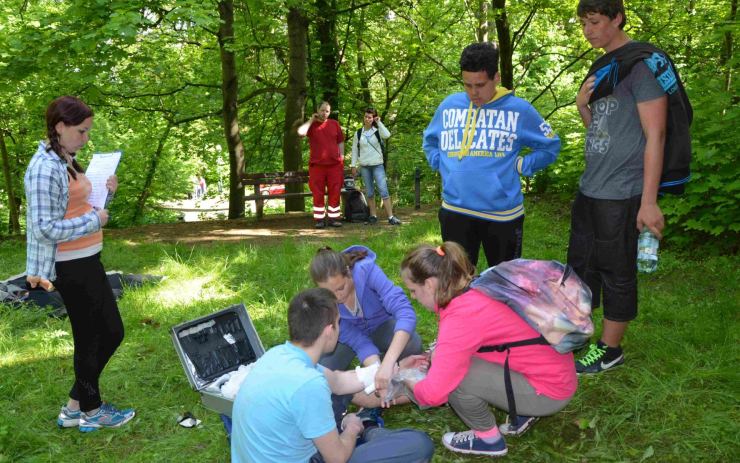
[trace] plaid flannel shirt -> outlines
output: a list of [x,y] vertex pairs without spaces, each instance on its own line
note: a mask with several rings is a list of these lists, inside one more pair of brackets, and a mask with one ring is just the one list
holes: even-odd
[[40,142],[36,153],[32,158],[24,177],[27,212],[27,253],[26,274],[30,276],[39,276],[53,282],[56,278],[55,263],[57,243],[72,240],[99,230],[101,226],[97,213],[93,210],[81,216],[64,220],[69,196],[69,181],[66,163],[53,151],[48,151],[44,142]]

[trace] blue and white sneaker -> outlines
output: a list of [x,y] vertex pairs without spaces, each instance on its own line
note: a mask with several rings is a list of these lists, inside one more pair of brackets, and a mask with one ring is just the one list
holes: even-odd
[[493,443],[487,443],[482,439],[475,436],[473,429],[465,432],[450,432],[443,435],[442,440],[443,445],[451,451],[465,454],[469,454],[493,456],[501,456],[506,455],[507,451],[506,443],[503,437]]
[[539,417],[533,416],[527,416],[517,415],[517,424],[516,426],[511,423],[509,415],[507,415],[505,423],[501,424],[499,427],[501,434],[508,436],[518,436],[523,434],[533,426],[535,422],[539,420]]
[[369,427],[376,426],[380,428],[384,428],[384,421],[382,417],[383,409],[379,407],[375,407],[373,408],[364,408],[357,413],[358,418],[360,418],[362,422],[366,429]]
[[71,410],[65,405],[61,407],[60,412],[58,416],[57,423],[58,427],[63,428],[70,428],[78,426],[81,415],[81,410]]
[[121,426],[134,418],[136,412],[132,409],[117,410],[113,405],[107,403],[103,403],[95,414],[91,416],[83,412],[80,417],[79,422],[79,428],[81,432],[90,432],[102,428],[116,428]]

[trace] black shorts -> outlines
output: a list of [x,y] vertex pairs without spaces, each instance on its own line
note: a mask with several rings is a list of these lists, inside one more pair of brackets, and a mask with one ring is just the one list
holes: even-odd
[[592,291],[592,308],[600,307],[603,296],[604,319],[617,322],[626,322],[635,319],[637,315],[637,268],[636,257],[639,232],[636,227],[636,220],[640,205],[641,196],[637,196],[624,200],[603,200],[588,197],[578,192],[572,207],[571,228],[567,261]]

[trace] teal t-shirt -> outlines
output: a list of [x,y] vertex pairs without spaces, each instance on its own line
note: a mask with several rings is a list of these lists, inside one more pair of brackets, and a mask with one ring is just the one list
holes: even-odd
[[232,416],[233,424],[231,442],[232,463],[293,463],[305,463],[318,451],[312,441],[336,429],[331,403],[331,390],[324,376],[304,351],[290,343],[286,342],[269,350],[256,362],[240,388],[233,407]]

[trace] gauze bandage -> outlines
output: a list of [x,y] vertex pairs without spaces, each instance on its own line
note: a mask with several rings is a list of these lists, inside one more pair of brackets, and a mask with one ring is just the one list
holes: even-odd
[[380,366],[379,361],[369,366],[365,367],[356,366],[355,371],[358,379],[365,387],[364,392],[367,394],[371,394],[376,390],[375,383],[375,377]]

